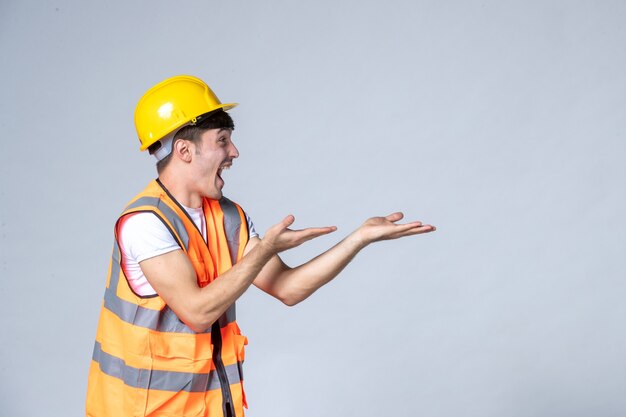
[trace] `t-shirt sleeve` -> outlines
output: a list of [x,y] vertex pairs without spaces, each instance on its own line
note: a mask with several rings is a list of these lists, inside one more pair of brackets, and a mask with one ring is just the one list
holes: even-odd
[[123,248],[123,252],[131,259],[138,263],[150,258],[164,254],[181,248],[163,222],[153,213],[149,212],[143,212],[129,215],[124,219],[119,232],[120,243]]
[[259,237],[259,235],[256,231],[254,227],[254,225],[251,219],[246,212],[245,214],[244,212],[248,225],[249,237],[250,239],[254,237]]

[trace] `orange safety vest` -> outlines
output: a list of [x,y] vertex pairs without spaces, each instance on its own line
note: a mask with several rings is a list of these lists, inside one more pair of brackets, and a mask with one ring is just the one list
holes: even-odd
[[225,198],[218,200],[204,199],[203,207],[207,228],[207,244],[187,213],[159,181],[155,180],[129,203],[116,224],[114,246],[89,374],[86,408],[87,417],[160,416],[207,416],[242,417],[247,406],[243,389],[242,366],[247,339],[241,333],[236,321],[234,304],[205,333],[197,333],[184,324],[159,295],[139,296],[132,291],[121,267],[121,256],[117,237],[119,227],[125,216],[136,212],[152,212],[164,223],[190,260],[196,272],[198,285],[203,288],[241,259],[249,235],[245,214],[238,205]]

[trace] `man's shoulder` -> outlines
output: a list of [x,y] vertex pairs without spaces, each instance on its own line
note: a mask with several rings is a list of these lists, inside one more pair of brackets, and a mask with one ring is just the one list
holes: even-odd
[[145,188],[128,201],[120,214],[120,217],[130,212],[134,212],[143,210],[158,209],[163,206],[163,199],[166,195],[163,189],[158,184],[157,180],[152,180]]

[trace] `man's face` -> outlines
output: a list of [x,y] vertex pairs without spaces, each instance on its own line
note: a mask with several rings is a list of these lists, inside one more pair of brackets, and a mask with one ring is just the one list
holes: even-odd
[[233,159],[239,157],[239,152],[231,140],[232,131],[229,129],[211,129],[202,133],[200,143],[195,146],[194,159],[197,175],[197,179],[200,193],[206,197],[219,200],[222,196],[222,189],[224,185],[224,181],[221,176],[222,170],[227,169],[232,165]]

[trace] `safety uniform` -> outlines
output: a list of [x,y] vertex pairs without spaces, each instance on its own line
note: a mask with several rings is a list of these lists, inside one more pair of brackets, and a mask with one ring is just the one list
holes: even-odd
[[247,408],[243,386],[242,364],[244,360],[244,346],[247,342],[236,322],[236,313],[234,303],[205,333],[197,333],[183,323],[158,295],[143,297],[133,292],[123,273],[117,231],[125,216],[136,212],[152,212],[165,224],[190,260],[196,273],[198,286],[204,287],[230,268],[241,258],[249,237],[245,215],[240,206],[225,198],[218,200],[203,199],[203,207],[207,228],[207,243],[185,211],[159,181],[155,180],[131,201],[118,220],[115,230],[116,236],[89,375],[87,399],[87,417],[152,416],[210,416],[240,417],[244,414],[243,407]]

